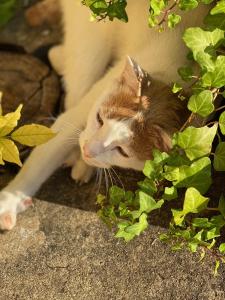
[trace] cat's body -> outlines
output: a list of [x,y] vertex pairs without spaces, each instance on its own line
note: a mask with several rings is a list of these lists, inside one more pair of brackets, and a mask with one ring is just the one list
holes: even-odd
[[[181,38],[184,28],[201,24],[203,17],[206,13],[206,8],[200,8],[190,14],[186,14],[182,23],[174,30],[166,30],[160,34],[156,29],[149,29],[147,24],[148,0],[128,0],[128,9],[129,23],[127,24],[118,21],[89,23],[89,11],[76,0],[61,0],[61,4],[64,15],[64,22],[65,34],[63,46],[59,46],[50,52],[50,58],[55,68],[59,73],[63,74],[67,92],[65,106],[67,111],[59,117],[53,126],[53,130],[58,131],[58,135],[46,144],[38,147],[34,150],[15,179],[0,193],[0,229],[10,229],[16,224],[16,214],[30,205],[29,196],[33,195],[44,181],[69,157],[73,156],[72,176],[75,180],[88,181],[93,173],[93,166],[108,168],[113,165],[141,170],[145,160],[151,158],[151,150],[156,147],[166,151],[170,148],[170,137],[173,132],[179,129],[186,116],[185,110],[170,92],[169,84],[178,79],[177,68],[185,63],[187,50],[182,42]],[[78,143],[76,130],[82,130]],[[135,60],[125,59],[128,54]],[[74,138],[74,145],[70,140]],[[143,69],[138,66],[136,60]]]

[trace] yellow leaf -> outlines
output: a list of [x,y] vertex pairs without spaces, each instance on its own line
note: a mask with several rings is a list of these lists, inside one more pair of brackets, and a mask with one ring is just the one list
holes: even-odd
[[3,160],[3,152],[2,154],[3,149],[1,146],[0,151],[0,165],[4,165],[5,164]]
[[1,117],[2,120],[5,120],[5,125],[1,128],[0,129],[0,137],[6,136],[8,134],[16,127],[19,119],[20,119],[21,115],[21,113],[22,105],[19,105],[15,112],[9,113]]
[[22,164],[20,160],[18,148],[16,146],[13,141],[10,140],[5,138],[1,138],[0,141],[0,148],[2,148],[2,159],[5,161],[15,163],[20,166],[22,166]]
[[45,143],[56,135],[51,129],[42,125],[34,124],[30,124],[32,125],[25,125],[21,127],[15,131],[11,134],[11,138],[16,141],[24,145],[31,146],[36,146]]
[[2,107],[1,102],[2,104],[2,98],[3,94],[0,90],[0,116],[2,116]]

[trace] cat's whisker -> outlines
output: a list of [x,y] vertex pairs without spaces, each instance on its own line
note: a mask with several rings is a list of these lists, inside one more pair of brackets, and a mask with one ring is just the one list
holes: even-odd
[[124,190],[125,190],[124,186],[119,176],[113,167],[111,167],[112,172],[113,171],[117,178],[120,184],[123,189]]
[[97,195],[99,193],[101,186],[102,178],[102,174],[103,170],[101,169],[97,169],[98,175],[98,186]]
[[108,179],[107,175],[106,170],[107,169],[103,168],[105,177],[106,191],[106,195],[108,192],[108,188],[109,184],[108,183]]
[[108,172],[111,183],[111,186],[115,185],[113,183],[113,179],[112,175],[110,171],[110,169],[106,169],[107,173]]

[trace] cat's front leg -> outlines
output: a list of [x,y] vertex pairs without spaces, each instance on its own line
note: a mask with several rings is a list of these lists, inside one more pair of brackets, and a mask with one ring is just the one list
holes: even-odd
[[[55,138],[54,138],[45,144],[35,148],[14,180],[0,193],[0,229],[4,230],[8,230],[13,228],[16,222],[16,217],[18,213],[26,209],[31,203],[31,198],[41,185],[56,169],[62,165],[66,158],[75,146],[71,144],[71,139],[77,140],[76,133],[74,127],[82,127],[85,121],[79,110],[79,107],[76,107],[63,114],[58,118],[53,126],[54,131],[58,132]],[[67,125],[71,122],[71,126]]]

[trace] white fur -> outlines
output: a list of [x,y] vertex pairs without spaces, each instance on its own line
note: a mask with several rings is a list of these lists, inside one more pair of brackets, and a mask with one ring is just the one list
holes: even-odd
[[[100,22],[90,23],[89,18],[89,10],[80,4],[80,0],[61,0],[61,4],[64,15],[64,31],[65,35],[63,46],[56,49],[50,53],[50,58],[58,72],[63,73],[66,86],[66,112],[59,117],[52,129],[59,132],[57,136],[44,145],[37,147],[32,153],[17,176],[5,189],[0,195],[0,229],[10,229],[15,225],[16,215],[19,211],[18,208],[25,198],[24,194],[31,196],[37,191],[42,183],[63,163],[73,150],[73,145],[67,141],[73,137],[76,144],[76,135],[72,127],[65,129],[65,123],[70,123],[77,128],[86,128],[80,139],[81,147],[86,139],[92,135],[93,131],[99,132],[93,123],[98,107],[105,97],[112,90],[112,82],[122,71],[127,53],[133,58],[153,77],[167,83],[178,79],[177,68],[185,63],[186,59],[185,55],[187,51],[180,37],[185,27],[194,26],[201,23],[202,15],[206,14],[206,8],[202,7],[188,14],[183,15],[182,24],[174,30],[166,30],[160,34],[156,29],[149,29],[147,22],[149,0],[128,0],[128,9],[129,23],[126,24],[116,20],[112,22]],[[134,158],[127,163],[128,158],[122,158],[116,150],[111,149],[101,154],[102,158],[93,164],[103,167],[114,165],[139,169],[143,168],[143,163]],[[78,162],[78,171],[73,167],[72,176],[77,180],[81,179],[85,181],[89,179],[91,171],[83,163]],[[120,140],[122,129],[116,132],[113,124],[108,131],[109,135],[105,137],[105,148],[112,144],[115,139]],[[114,60],[114,66],[105,72],[112,59]],[[9,213],[10,217],[5,218],[5,213]],[[86,127],[87,117],[88,122]]]

